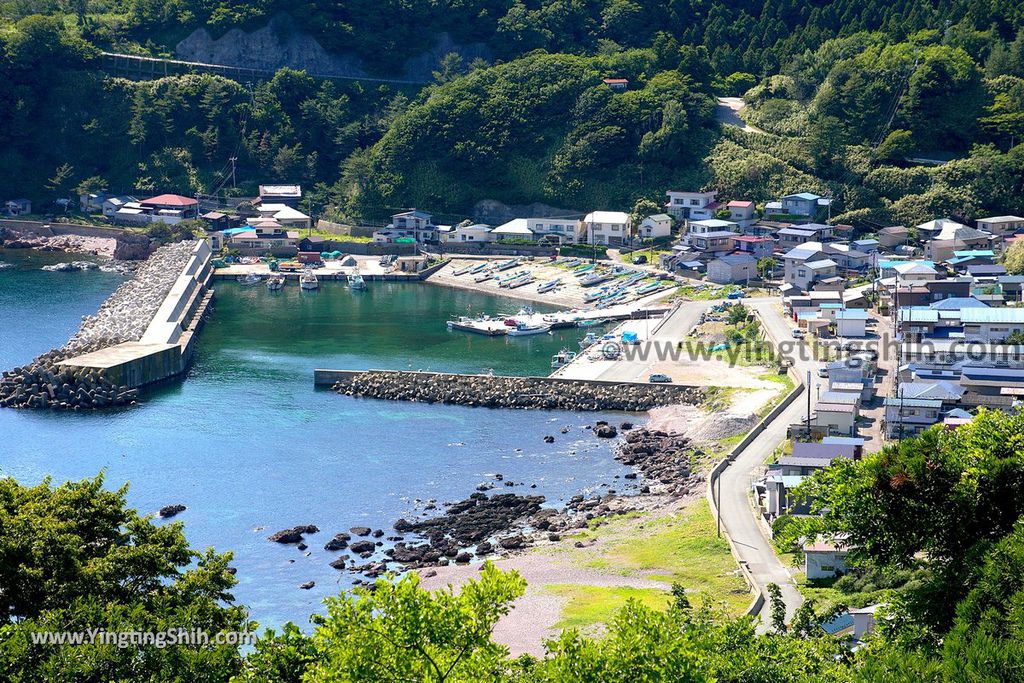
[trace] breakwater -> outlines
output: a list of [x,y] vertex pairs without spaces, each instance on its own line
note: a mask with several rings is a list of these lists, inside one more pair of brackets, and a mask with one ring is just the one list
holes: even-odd
[[692,386],[569,379],[550,377],[510,377],[506,376],[376,370],[364,371],[340,371],[316,370],[316,384],[329,383],[336,392],[351,396],[391,400],[454,404],[485,407],[583,411],[644,411],[659,406],[677,404],[697,404],[704,399],[702,388]]
[[137,400],[139,386],[164,377],[154,375],[167,365],[181,372],[180,358],[187,347],[180,345],[183,328],[193,331],[209,298],[205,288],[209,275],[209,256],[202,243],[184,242],[163,247],[152,254],[131,279],[123,283],[100,307],[95,315],[85,316],[79,329],[65,345],[42,354],[28,364],[3,373],[0,377],[0,406],[21,408],[88,409],[129,405]]

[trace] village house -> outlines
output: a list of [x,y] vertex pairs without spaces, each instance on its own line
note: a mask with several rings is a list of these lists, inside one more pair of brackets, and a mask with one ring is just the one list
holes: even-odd
[[125,195],[109,196],[104,198],[101,204],[101,211],[104,216],[109,219],[113,219],[119,210],[123,208],[130,203],[139,203],[136,197]]
[[963,326],[963,332],[964,340],[968,342],[980,342],[1005,343],[1006,338],[1016,332],[1024,332],[1024,308],[990,308],[965,308],[960,310],[960,321]]
[[872,265],[875,260],[871,254],[857,250],[847,243],[838,243],[832,243],[824,244],[823,249],[824,253],[837,263],[840,268],[861,272],[866,270]]
[[715,200],[717,191],[697,192],[691,192],[675,190],[666,191],[668,198],[666,205],[667,213],[678,219],[693,220],[703,220],[713,218],[720,205]]
[[882,248],[891,249],[907,243],[909,238],[909,229],[903,226],[891,226],[880,229],[878,233],[878,238],[879,244]]
[[737,235],[730,231],[712,231],[687,236],[688,246],[694,251],[702,255],[706,255],[727,253],[733,251],[733,241]]
[[776,216],[780,215],[813,219],[816,217],[820,208],[829,205],[830,200],[809,192],[785,195],[780,201],[767,203],[765,209],[765,216]]
[[302,197],[302,193],[301,186],[297,184],[271,184],[271,185],[259,185],[259,196],[257,204],[284,204],[293,208],[297,208]]
[[[784,268],[784,282],[802,291],[807,291],[814,282],[825,277],[835,276],[837,264],[827,256],[818,242],[809,242],[788,250],[782,257]],[[824,265],[813,268],[809,266],[815,262],[822,262]]]
[[997,216],[978,219],[976,223],[978,230],[984,231],[999,236],[1011,235],[1020,232],[1024,232],[1024,218],[1017,216],[1008,215],[1010,216]]
[[835,312],[833,318],[836,328],[836,335],[839,337],[854,337],[861,338],[866,336],[866,325],[868,318],[868,314],[866,310],[860,309],[847,309]]
[[942,401],[934,399],[916,399],[892,397],[886,397],[883,402],[884,406],[884,416],[883,421],[887,438],[904,438],[914,436],[942,420]]
[[757,277],[757,259],[749,254],[736,252],[720,256],[710,261],[707,265],[707,280],[719,284],[726,284],[743,283]]
[[582,228],[589,242],[593,244],[600,244],[612,246],[620,246],[631,241],[631,221],[628,213],[612,211],[595,211],[586,215],[581,223]]
[[745,228],[750,225],[755,221],[755,203],[751,201],[734,200],[727,203],[725,208],[729,211],[729,220],[735,223],[741,228]]
[[828,434],[851,435],[855,433],[858,410],[857,405],[844,402],[828,402],[821,400],[816,404],[814,413],[812,415],[811,424],[817,427],[825,429]]
[[[480,223],[475,224],[451,226],[438,226],[438,234],[440,243],[484,243],[493,241],[498,238],[493,232],[492,227],[488,225]],[[526,239],[532,239],[533,235],[531,231]]]
[[948,261],[957,250],[984,250],[993,248],[1000,240],[991,234],[949,221],[943,221],[939,230],[931,233],[924,246],[924,253],[926,257],[934,261]]
[[768,237],[760,237],[744,235],[738,235],[732,238],[734,250],[738,252],[749,254],[758,259],[766,257],[771,257],[774,252],[774,240]]
[[256,208],[259,214],[259,218],[248,219],[251,225],[262,220],[269,219],[273,220],[286,228],[301,229],[308,229],[312,227],[311,221],[311,217],[286,204],[278,203],[262,203]]
[[411,210],[392,215],[392,222],[384,229],[373,232],[373,240],[377,243],[389,243],[411,241],[422,243],[436,243],[438,239],[437,226],[434,224],[432,214],[422,210],[411,209]]
[[528,218],[524,219],[528,228],[540,239],[546,237],[550,240],[554,240],[559,244],[576,244],[582,242],[585,236],[580,222],[576,218],[560,217],[549,217],[547,218]]
[[841,543],[831,542],[817,539],[814,543],[806,543],[802,548],[804,559],[805,576],[809,580],[816,580],[833,578],[848,571],[846,563],[848,552]]
[[30,200],[22,198],[6,200],[3,207],[4,211],[4,215],[11,217],[22,216],[27,214],[31,214],[32,209]]
[[651,239],[666,238],[671,236],[671,230],[673,221],[672,217],[667,214],[662,213],[649,216],[643,219],[638,228],[638,237],[642,239]]
[[605,86],[614,91],[623,92],[627,90],[629,85],[629,80],[625,78],[604,78],[602,81]]
[[198,199],[174,194],[164,194],[142,200],[139,204],[144,209],[149,210],[154,216],[171,216],[183,220],[198,218]]

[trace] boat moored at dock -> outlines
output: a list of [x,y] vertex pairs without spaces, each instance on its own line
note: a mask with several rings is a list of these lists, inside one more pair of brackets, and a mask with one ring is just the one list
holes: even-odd
[[545,334],[551,331],[551,324],[532,324],[521,322],[517,322],[514,327],[510,327],[506,333],[510,336],[527,336],[541,334]]
[[244,287],[253,286],[258,284],[262,281],[259,275],[255,273],[250,273],[243,276],[239,276],[236,280]]
[[284,276],[275,274],[269,277],[267,281],[267,289],[270,291],[279,291],[284,288],[286,280]]
[[351,289],[356,290],[365,290],[366,286],[364,278],[360,274],[356,273],[348,276],[348,285]]
[[300,287],[302,290],[311,291],[319,289],[319,281],[315,273],[311,271],[306,271],[301,274],[299,281]]

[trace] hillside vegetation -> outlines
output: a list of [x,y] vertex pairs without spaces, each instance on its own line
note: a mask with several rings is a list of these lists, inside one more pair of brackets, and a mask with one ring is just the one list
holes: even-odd
[[[0,2],[0,71],[6,80],[0,107],[8,196],[26,195],[50,212],[53,199],[81,189],[185,193],[230,191],[230,158],[236,157],[237,195],[251,194],[259,182],[300,181],[306,188],[306,210],[335,218],[380,218],[401,207],[416,206],[455,216],[466,215],[480,199],[545,203],[572,209],[630,209],[638,198],[660,200],[666,188],[718,188],[724,196],[766,201],[788,192],[809,190],[834,197],[834,217],[870,229],[886,223],[912,223],[942,215],[1024,212],[1024,31],[1024,11],[1017,2],[892,2],[701,2],[647,3],[618,0],[566,2],[392,3],[121,1],[84,0],[74,5]],[[100,48],[169,55],[176,41],[199,26],[219,35],[233,27],[254,28],[283,13],[330,49],[357,55],[374,71],[393,74],[397,64],[431,47],[442,30],[460,44],[484,44],[493,59],[466,64],[454,53],[441,61],[432,85],[401,90],[368,82],[320,82],[286,69],[269,82],[243,84],[212,75],[181,75],[140,83],[101,72]],[[744,95],[749,105],[742,114],[765,134],[719,129],[712,116],[715,95]],[[630,79],[627,92],[614,92],[601,83],[606,76]],[[954,159],[941,166],[907,159]]]

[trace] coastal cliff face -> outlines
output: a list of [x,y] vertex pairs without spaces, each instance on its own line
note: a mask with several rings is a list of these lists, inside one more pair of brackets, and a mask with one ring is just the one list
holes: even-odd
[[[205,28],[198,29],[176,45],[176,56],[184,60],[271,71],[286,67],[324,76],[370,77],[362,62],[355,55],[330,53],[313,37],[297,28],[287,15],[278,15],[262,28],[249,32],[236,28],[215,39]],[[456,45],[447,33],[439,33],[431,50],[410,56],[406,59],[401,73],[391,74],[393,78],[427,83],[433,80],[432,73],[445,55],[454,52],[460,54],[466,64],[479,57],[490,61],[491,53],[483,43]]]

